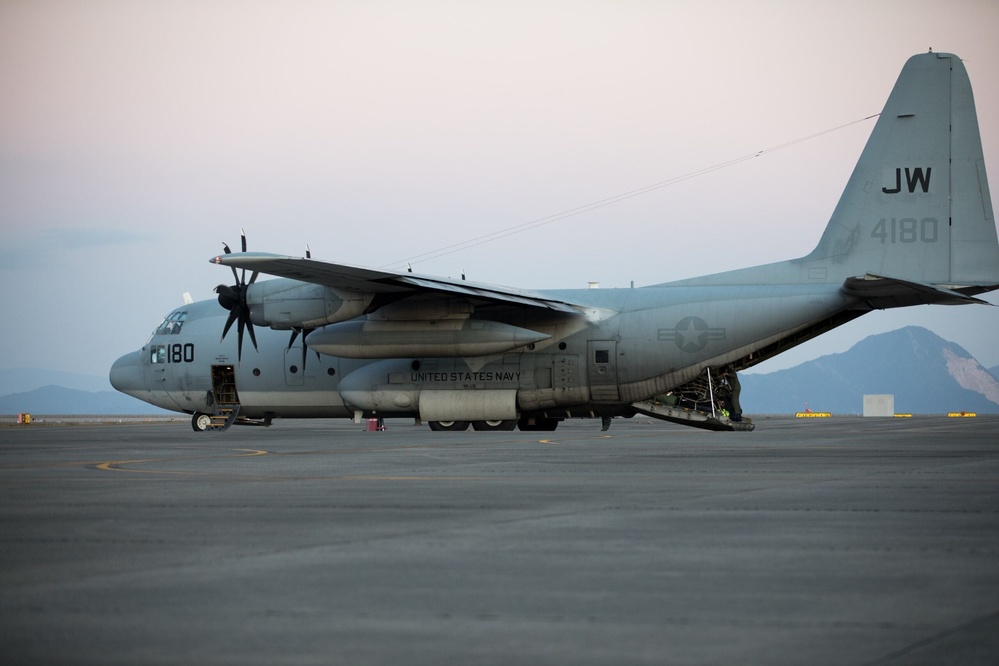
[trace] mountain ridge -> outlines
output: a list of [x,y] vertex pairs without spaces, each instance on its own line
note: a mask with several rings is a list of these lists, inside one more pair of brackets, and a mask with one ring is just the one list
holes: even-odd
[[59,386],[65,388],[89,392],[113,391],[107,374],[102,376],[26,367],[0,369],[0,396],[31,391],[47,386]]
[[114,391],[86,391],[53,385],[48,385],[29,391],[0,396],[0,414],[10,415],[25,412],[35,415],[51,414],[68,415],[134,415],[169,414],[170,412],[141,401],[131,396]]
[[972,411],[984,413],[999,413],[999,381],[964,349],[921,327],[911,326],[863,339],[845,352],[823,356],[794,367],[769,373],[742,375],[742,402],[745,413],[791,413],[807,409],[840,413],[862,413],[863,396],[869,394],[894,394],[895,409],[901,413],[945,413],[953,411]]

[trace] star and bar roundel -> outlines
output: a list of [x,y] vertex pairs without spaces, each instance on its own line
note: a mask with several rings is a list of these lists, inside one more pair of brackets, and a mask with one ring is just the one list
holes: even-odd
[[673,341],[681,351],[691,353],[698,352],[704,349],[710,341],[724,340],[726,336],[725,328],[712,328],[700,317],[689,316],[680,320],[674,328],[663,328],[658,330],[658,341]]

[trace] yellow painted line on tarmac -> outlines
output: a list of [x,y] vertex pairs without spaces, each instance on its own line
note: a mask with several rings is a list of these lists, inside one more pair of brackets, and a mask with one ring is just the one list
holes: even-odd
[[135,460],[130,460],[108,461],[96,465],[96,469],[107,471],[143,471],[141,470],[129,470],[123,469],[119,466],[124,465],[135,464],[147,462],[159,462],[167,459],[139,459]]
[[131,469],[125,466],[147,463],[172,462],[188,462],[194,460],[209,460],[226,459],[261,456],[269,453],[265,450],[243,449],[232,449],[241,453],[237,455],[225,456],[196,456],[180,458],[167,458],[124,460],[107,461],[97,464],[95,468],[104,471],[111,471],[154,474],[190,475],[209,474],[209,472],[157,470]]
[[831,413],[827,412],[799,412],[794,415],[798,418],[831,418]]
[[950,418],[973,418],[977,417],[977,414],[973,412],[965,412],[953,412],[946,414]]
[[240,451],[245,452],[244,455],[236,456],[232,457],[249,457],[267,455],[269,452],[265,450],[241,449],[232,449],[235,451]]

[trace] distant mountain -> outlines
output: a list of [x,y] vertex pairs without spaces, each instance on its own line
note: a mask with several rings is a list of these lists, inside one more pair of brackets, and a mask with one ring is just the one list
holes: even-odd
[[7,415],[28,412],[34,416],[47,414],[76,415],[111,414],[118,415],[138,415],[169,413],[130,396],[113,391],[89,392],[57,386],[46,386],[30,391],[0,396],[0,414]]
[[0,396],[16,393],[28,392],[40,388],[53,385],[76,390],[93,392],[113,390],[107,375],[98,376],[22,367],[23,368],[0,369]]
[[845,414],[862,413],[864,394],[893,394],[896,413],[944,413],[952,411],[972,411],[980,413],[999,413],[999,381],[964,349],[921,327],[907,327],[895,331],[866,338],[844,353],[828,355],[789,369],[758,375],[745,374],[740,376],[742,386],[741,401],[745,413],[792,413],[805,410],[806,403],[811,410]]

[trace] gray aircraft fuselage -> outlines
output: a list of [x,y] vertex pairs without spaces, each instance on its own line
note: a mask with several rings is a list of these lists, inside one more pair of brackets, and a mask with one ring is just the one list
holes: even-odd
[[[142,350],[118,359],[110,373],[115,388],[158,406],[193,414],[195,427],[229,404],[229,422],[239,418],[412,416],[437,424],[552,424],[565,417],[612,417],[646,413],[677,421],[708,410],[714,426],[731,427],[727,409],[716,413],[717,394],[738,386],[734,374],[874,309],[930,304],[958,305],[983,302],[974,296],[999,288],[999,247],[972,92],[966,70],[956,55],[930,53],[913,56],[906,64],[815,250],[798,259],[639,288],[529,291],[410,273],[395,273],[293,257],[248,252],[219,254],[212,262],[230,268],[237,284],[217,287],[220,299],[187,305],[171,313]],[[737,399],[727,404],[738,422]],[[278,278],[255,282],[260,272]]]
[[[543,294],[591,307],[586,313],[575,317],[552,313],[530,313],[519,318],[519,324],[552,337],[528,350],[473,358],[427,358],[347,359],[307,352],[304,364],[301,342],[289,348],[287,332],[258,330],[259,352],[248,349],[238,364],[235,338],[218,339],[228,313],[212,299],[178,308],[172,316],[186,313],[179,332],[154,334],[142,350],[124,357],[115,365],[114,384],[148,392],[147,402],[166,409],[190,412],[210,410],[211,365],[235,365],[242,415],[259,418],[272,414],[287,417],[350,417],[358,410],[385,415],[412,415],[413,395],[425,390],[474,391],[516,391],[521,411],[563,416],[620,415],[629,412],[628,404],[664,392],[697,376],[706,367],[737,363],[744,368],[773,354],[765,349],[788,339],[788,321],[807,329],[846,309],[851,302],[836,286],[803,286],[789,287],[651,287],[630,289],[551,291]],[[149,360],[162,347],[161,363]]]

